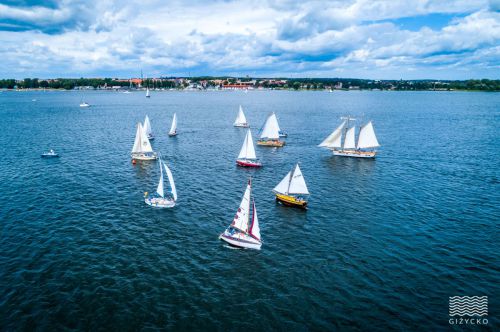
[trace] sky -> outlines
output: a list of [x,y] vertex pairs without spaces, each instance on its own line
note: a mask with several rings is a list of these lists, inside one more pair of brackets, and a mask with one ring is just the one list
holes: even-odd
[[217,1],[136,0],[124,1],[100,0],[74,0],[22,1],[0,0],[0,78],[111,77],[140,77],[141,69],[146,77],[173,76],[201,76],[302,77],[334,77],[380,79],[464,79],[479,78],[500,79],[500,0],[336,0],[308,1],[275,0]]

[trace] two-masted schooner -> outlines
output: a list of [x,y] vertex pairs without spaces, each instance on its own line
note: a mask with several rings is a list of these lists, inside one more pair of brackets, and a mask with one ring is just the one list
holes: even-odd
[[[173,177],[171,171],[165,163],[160,159],[160,179],[157,188],[156,192],[152,194],[145,193],[145,203],[153,207],[162,208],[170,208],[175,206],[177,199],[177,193]],[[165,193],[164,182],[163,169],[164,167],[168,179],[170,190],[169,192]]]
[[254,199],[252,202],[253,209],[252,213],[252,217],[250,220],[251,198],[251,179],[249,179],[243,198],[230,226],[218,237],[220,239],[235,247],[254,249],[260,249],[262,245],[259,223],[257,215],[257,212]]
[[139,122],[137,126],[136,136],[131,154],[132,160],[153,160],[157,159],[157,154],[153,150],[151,144],[141,123]]
[[317,146],[332,150],[333,155],[338,156],[364,158],[374,158],[377,152],[374,149],[380,146],[374,131],[372,120],[360,127],[357,143],[355,139],[356,133],[356,126],[354,125],[350,126],[350,122],[357,120],[349,117],[340,117],[343,121],[339,127],[338,127],[321,143]]
[[261,162],[257,159],[254,145],[252,135],[250,129],[248,129],[240,152],[236,161],[237,165],[247,167],[260,167],[262,166]]
[[268,117],[260,134],[260,138],[257,142],[257,144],[262,146],[279,147],[283,147],[285,144],[285,142],[279,140],[280,136],[280,128],[277,119],[276,115],[273,111]]
[[235,127],[242,127],[246,128],[250,126],[249,125],[246,118],[241,105],[239,107],[239,111],[236,119],[233,125]]
[[276,195],[276,200],[281,203],[285,205],[290,206],[306,209],[308,203],[306,198],[309,194],[308,189],[298,163],[295,166],[282,180],[273,190]]

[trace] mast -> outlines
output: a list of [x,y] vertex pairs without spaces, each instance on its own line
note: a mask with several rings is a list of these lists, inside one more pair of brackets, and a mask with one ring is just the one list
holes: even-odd
[[[297,166],[294,166],[291,171],[288,183],[288,187],[286,193],[286,195],[288,195],[290,190],[291,183],[293,178],[296,167]],[[297,163],[296,165],[298,165]]]

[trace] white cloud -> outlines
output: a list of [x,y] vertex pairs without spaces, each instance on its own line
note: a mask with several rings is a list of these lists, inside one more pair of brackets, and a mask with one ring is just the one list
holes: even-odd
[[[82,76],[109,73],[124,76],[134,76],[142,68],[151,75],[194,72],[198,74],[241,73],[249,72],[263,75],[296,73],[306,75],[324,76],[341,73],[348,76],[381,77],[377,75],[418,75],[426,71],[427,78],[438,67],[443,78],[456,76],[456,71],[447,68],[466,66],[473,72],[479,68],[490,68],[490,74],[498,76],[500,70],[491,66],[499,61],[500,13],[490,10],[495,5],[487,1],[442,1],[420,0],[412,2],[396,0],[392,1],[267,1],[239,1],[195,2],[188,6],[180,1],[166,3],[159,1],[106,2],[102,1],[74,2],[63,0],[57,8],[0,6],[0,55],[5,61],[0,64],[0,76]],[[425,16],[437,13],[459,15],[437,30],[425,27]],[[393,19],[418,15],[422,17],[423,27],[412,32],[401,28]]]

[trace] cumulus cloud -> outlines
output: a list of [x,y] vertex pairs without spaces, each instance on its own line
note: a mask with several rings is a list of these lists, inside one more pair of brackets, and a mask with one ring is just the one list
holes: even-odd
[[[499,61],[500,19],[498,0],[456,0],[378,1],[374,0],[330,1],[307,1],[269,0],[265,2],[255,0],[241,1],[195,1],[187,5],[181,1],[164,2],[159,0],[137,1],[77,1],[61,0],[37,4],[30,1],[0,3],[0,55],[4,60],[0,65],[0,76],[7,77],[41,76],[98,76],[111,73],[125,77],[137,75],[141,68],[150,75],[201,74],[250,74],[254,75],[351,76],[383,78],[413,77],[424,74],[427,78],[439,73],[439,78],[461,78],[457,68],[467,71],[467,75],[492,75],[498,77],[500,71],[496,65]],[[411,31],[400,25],[398,19],[410,17],[420,24]],[[441,27],[436,28],[429,24],[434,14],[442,14],[445,19]]]

